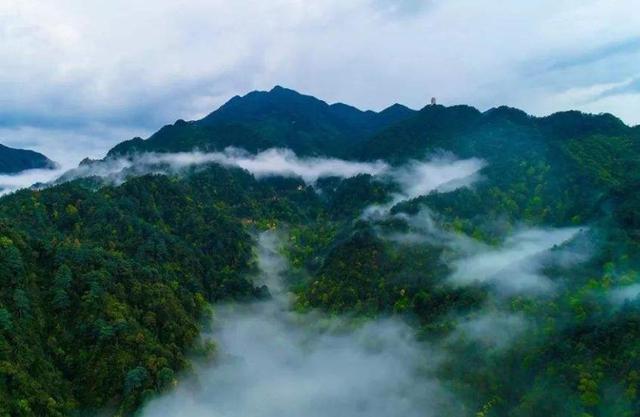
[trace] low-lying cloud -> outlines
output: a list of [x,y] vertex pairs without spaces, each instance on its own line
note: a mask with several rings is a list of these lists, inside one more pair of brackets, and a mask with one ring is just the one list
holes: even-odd
[[385,235],[388,239],[405,244],[426,244],[446,248],[446,259],[442,260],[449,266],[452,272],[448,278],[449,283],[454,286],[484,285],[492,289],[496,294],[507,296],[519,294],[540,295],[551,292],[557,286],[543,271],[546,266],[565,266],[583,261],[589,255],[590,249],[588,244],[577,247],[562,247],[573,241],[586,229],[577,227],[557,228],[521,228],[507,235],[499,244],[491,245],[470,237],[462,233],[443,229],[429,209],[423,209],[418,214],[410,216],[401,213],[395,217],[406,220],[410,231]]
[[618,305],[627,302],[631,302],[637,300],[640,295],[640,283],[636,284],[633,284],[626,286],[615,288],[609,291],[608,296],[609,300],[613,303]]
[[397,183],[400,187],[400,192],[394,194],[389,202],[384,204],[376,204],[369,207],[363,212],[363,217],[367,218],[387,216],[392,207],[401,202],[434,192],[449,192],[456,189],[470,186],[481,178],[480,171],[486,166],[486,162],[478,158],[458,159],[451,153],[434,156],[423,161],[412,160],[401,166],[391,168],[385,171],[385,178]]
[[477,242],[476,246],[470,254],[453,262],[454,271],[450,278],[451,282],[456,285],[483,284],[489,284],[505,294],[528,293],[544,293],[553,289],[554,285],[552,281],[540,272],[546,261],[551,261],[552,250],[576,237],[580,230],[579,228],[564,228],[560,229],[528,229],[520,231],[508,237],[501,246],[497,247],[490,246]]
[[459,160],[452,155],[446,155],[433,158],[427,161],[411,161],[391,173],[394,179],[402,186],[403,194],[398,196],[398,199],[410,199],[436,191],[446,192],[470,185],[479,178],[478,173],[486,164],[484,161],[474,158]]
[[47,183],[52,181],[59,177],[65,170],[61,168],[56,169],[34,169],[28,170],[15,174],[8,174],[0,175],[0,196],[23,188],[27,188],[37,183]]
[[224,307],[216,310],[211,336],[219,343],[219,352],[215,361],[196,368],[194,375],[181,382],[174,391],[149,403],[142,412],[143,417],[171,416],[280,417],[324,417],[328,416],[363,417],[461,415],[460,406],[431,375],[439,357],[414,339],[413,332],[408,326],[391,319],[371,321],[364,325],[354,325],[345,320],[331,319],[318,313],[301,315],[290,311],[282,281],[287,265],[275,250],[279,240],[271,233],[264,233],[259,240],[259,264],[261,271],[259,280],[269,285],[274,297],[269,301]]
[[60,175],[61,171],[27,173],[20,177],[12,177],[13,182],[7,181],[9,192],[21,187],[27,187],[35,183],[58,183],[86,177],[100,177],[109,183],[120,184],[130,177],[148,174],[177,174],[190,168],[211,164],[218,164],[229,167],[236,167],[246,170],[258,178],[274,176],[297,177],[309,184],[313,184],[321,177],[337,177],[346,178],[364,174],[375,176],[381,180],[395,182],[400,186],[400,192],[393,195],[390,204],[371,206],[367,211],[368,215],[377,214],[386,215],[391,207],[396,203],[435,191],[444,192],[470,185],[479,178],[479,172],[485,165],[484,161],[475,158],[459,160],[452,155],[440,156],[422,161],[413,160],[401,166],[392,166],[383,161],[364,162],[325,157],[300,157],[288,149],[273,148],[254,154],[249,153],[241,149],[230,147],[221,152],[142,153],[131,157],[109,158],[81,165]]
[[485,311],[478,314],[460,319],[456,328],[448,338],[448,343],[457,343],[461,341],[468,341],[476,343],[484,349],[500,350],[510,346],[512,342],[526,331],[530,325],[523,315],[497,311]]
[[292,150],[272,148],[255,154],[251,154],[238,148],[228,148],[221,152],[215,152],[143,153],[130,158],[108,159],[81,166],[68,172],[62,179],[68,180],[83,177],[98,176],[116,182],[122,182],[129,176],[150,173],[174,173],[191,167],[215,163],[225,166],[242,168],[250,172],[257,178],[276,176],[298,177],[309,183],[314,183],[318,178],[331,176],[344,177],[351,177],[360,174],[378,175],[389,170],[389,166],[385,162],[378,161],[369,163],[363,162],[348,161],[335,158],[309,157],[298,157]]

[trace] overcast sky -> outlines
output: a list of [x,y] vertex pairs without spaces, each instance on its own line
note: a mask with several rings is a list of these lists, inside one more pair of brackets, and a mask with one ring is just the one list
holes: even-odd
[[160,0],[0,0],[0,143],[39,150],[66,164],[76,163],[84,156],[102,156],[111,145],[135,135],[147,135],[178,118],[193,119],[207,114],[232,96],[280,84],[331,102],[341,101],[376,111],[396,102],[420,109],[433,95],[443,104],[469,103],[483,110],[503,103],[539,115],[572,108],[593,112],[611,112],[630,124],[640,124],[640,0],[539,0],[535,1],[465,0],[196,0],[182,1]]

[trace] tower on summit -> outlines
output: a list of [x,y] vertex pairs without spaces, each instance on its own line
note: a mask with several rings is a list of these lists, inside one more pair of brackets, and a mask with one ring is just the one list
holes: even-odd
[[434,97],[432,97],[430,102],[432,106],[435,106],[436,104],[436,98]]

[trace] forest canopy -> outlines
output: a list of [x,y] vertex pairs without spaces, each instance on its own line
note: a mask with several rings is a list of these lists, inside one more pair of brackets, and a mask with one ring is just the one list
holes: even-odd
[[[53,185],[15,192],[0,199],[0,416],[116,414],[132,415],[151,399],[173,389],[197,357],[215,361],[215,344],[199,337],[218,304],[232,302],[244,303],[270,298],[270,289],[254,282],[256,237],[261,230],[281,230],[288,236],[281,250],[289,263],[287,288],[295,297],[291,308],[304,315],[316,310],[331,316],[357,317],[364,321],[393,316],[408,323],[421,339],[446,345],[451,357],[437,373],[475,416],[634,415],[640,407],[640,302],[640,134],[613,116],[566,112],[538,118],[505,106],[482,112],[467,106],[428,106],[417,112],[397,106],[378,113],[363,112],[345,105],[331,105],[280,87],[235,98],[202,120],[169,124],[146,140],[138,138],[116,145],[104,160],[91,162]],[[501,347],[488,349],[469,334],[458,339],[460,328],[469,328],[488,312],[511,323],[526,322],[533,329]],[[249,153],[176,166],[176,152],[223,153],[230,145]],[[260,171],[254,155],[275,148],[288,148],[286,168]],[[100,168],[117,161],[128,162],[118,176],[101,175]],[[417,194],[407,191],[407,178],[433,180]],[[526,283],[523,277],[548,285],[536,294],[514,283]],[[467,171],[451,173],[454,161],[473,161]],[[308,170],[312,163],[318,175],[305,178],[290,166]],[[135,170],[143,157],[147,168]]]

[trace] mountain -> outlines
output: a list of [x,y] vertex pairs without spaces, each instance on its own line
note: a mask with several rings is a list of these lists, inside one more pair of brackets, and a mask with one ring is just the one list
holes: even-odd
[[501,157],[505,147],[522,147],[521,151],[537,146],[550,146],[554,142],[596,135],[615,136],[625,135],[629,136],[637,135],[635,128],[628,127],[619,119],[609,114],[594,115],[573,111],[556,113],[549,116],[540,118],[528,115],[521,110],[504,106],[487,110],[484,114],[469,106],[450,106],[430,105],[411,116],[390,126],[362,142],[354,155],[364,159],[382,159],[401,161],[412,158],[419,158],[438,149],[450,150],[460,156],[474,156],[492,159]]
[[[279,297],[257,279],[261,268],[280,269],[270,254],[261,264],[259,238],[264,232],[281,236],[277,250],[286,262],[283,289],[291,303],[283,329],[294,328],[301,345],[291,369],[303,369],[318,331],[330,338],[329,348],[341,358],[350,333],[380,319],[395,344],[359,333],[375,361],[399,354],[403,363],[420,356],[416,370],[404,382],[420,391],[419,414],[506,417],[636,415],[640,404],[640,131],[609,114],[593,115],[570,111],[537,118],[505,105],[482,112],[470,106],[427,106],[416,112],[396,104],[377,114],[323,101],[279,87],[234,98],[202,120],[166,126],[146,140],[138,138],[114,147],[105,161],[83,160],[80,171],[97,174],[37,190],[22,190],[0,199],[0,416],[122,416],[145,415],[146,405],[165,394],[175,398],[199,385],[204,395],[228,393],[228,385],[211,384],[206,372],[194,372],[200,379],[174,389],[202,363],[239,365],[247,379],[260,370],[227,345],[217,347],[218,332],[210,332],[211,319],[218,329],[227,318],[222,307],[232,305],[249,323],[257,310],[244,306]],[[241,147],[253,152],[275,146],[287,147],[303,155],[342,157],[365,163],[382,159],[390,166],[383,175],[363,174],[341,177],[338,169],[312,184],[294,176],[255,176],[249,170],[212,163],[172,170],[158,164],[150,172],[133,168],[101,181],[96,164],[126,166],[143,163],[133,157],[125,164],[110,164],[110,158],[146,151],[162,152],[223,149],[228,146]],[[294,374],[282,372],[276,360],[267,372],[286,387],[284,398],[298,400]],[[475,171],[463,185],[441,179],[459,169],[459,158],[477,158]],[[269,313],[245,329],[262,333],[284,351],[281,339],[255,323],[269,323]],[[441,181],[445,188],[431,187],[420,195],[404,192],[418,182]],[[402,409],[385,412],[405,415],[412,397],[402,388]],[[453,401],[457,413],[421,407]],[[386,375],[374,368],[375,395]],[[308,392],[316,381],[304,374],[302,388]],[[222,371],[225,379],[236,380],[232,365]],[[325,367],[316,354],[310,360],[312,369]],[[367,402],[356,401],[353,408],[368,413]],[[287,410],[287,403],[276,403],[274,409]],[[359,359],[349,353],[344,364]],[[368,379],[369,371],[353,377]],[[185,402],[197,403],[197,394]]]
[[0,144],[0,174],[13,174],[30,169],[51,169],[55,168],[55,163],[47,158],[47,157],[35,151],[11,148]]
[[122,143],[113,148],[108,155],[113,156],[148,151],[163,152],[189,151],[195,148],[205,151],[221,150],[229,146],[240,147],[252,152],[274,147],[288,148],[300,155],[345,155],[370,135],[412,115],[414,111],[398,104],[392,106],[380,112],[362,111],[354,107],[339,103],[330,105],[324,101],[278,86],[269,91],[254,91],[242,97],[237,96],[201,120],[189,122],[179,120],[175,124],[166,126],[146,140],[136,138]]

